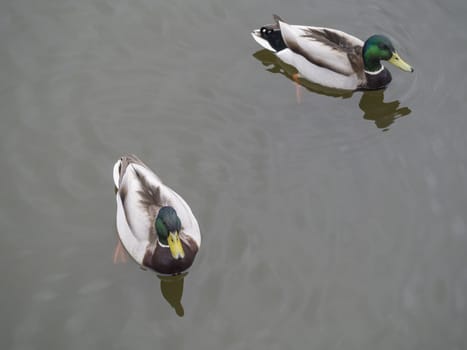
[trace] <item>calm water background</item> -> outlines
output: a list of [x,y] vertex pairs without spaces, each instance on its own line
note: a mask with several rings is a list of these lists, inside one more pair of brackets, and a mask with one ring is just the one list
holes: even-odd
[[[0,236],[1,305],[0,334],[1,349],[440,349],[467,349],[467,109],[464,104],[467,98],[467,1],[449,0],[252,1],[66,0],[10,0],[0,4],[0,159],[1,163]],[[141,156],[169,185],[184,196],[199,219],[204,243],[193,268],[185,279],[182,300],[185,315],[181,318],[162,295],[159,278],[133,263],[112,265],[112,255],[115,242],[115,204],[111,170],[118,155],[131,152]],[[333,97],[312,85],[297,105],[293,83],[272,56],[262,52],[249,34],[252,29],[272,21],[271,14],[276,12],[291,23],[331,26],[364,38],[373,33],[384,33],[392,38],[402,57],[415,67],[414,75],[392,68],[393,82],[386,91]]]

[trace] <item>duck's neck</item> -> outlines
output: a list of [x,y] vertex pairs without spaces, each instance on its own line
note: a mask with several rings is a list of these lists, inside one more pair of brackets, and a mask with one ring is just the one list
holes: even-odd
[[379,57],[375,57],[365,52],[363,54],[364,70],[368,73],[372,74],[376,74],[382,71],[384,68],[381,63]]

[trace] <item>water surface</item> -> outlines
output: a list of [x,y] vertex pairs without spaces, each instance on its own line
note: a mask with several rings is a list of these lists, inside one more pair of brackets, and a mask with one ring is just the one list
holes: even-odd
[[[467,313],[467,137],[467,77],[462,72],[467,63],[467,4],[464,0],[391,2],[377,0],[327,1],[197,1],[93,1],[15,0],[0,4],[0,78],[1,128],[0,270],[2,274],[0,332],[3,349],[104,349],[154,348],[187,349],[465,349]],[[202,229],[203,244],[193,268],[183,281],[163,281],[132,263],[112,265],[112,254],[115,242],[115,201],[111,174],[114,161],[127,151],[138,155],[191,204]],[[404,59],[415,67],[414,75],[390,67],[394,80],[386,91],[341,94],[307,84],[298,105],[290,73],[251,39],[250,30],[272,21],[273,11],[292,23],[334,27],[364,38],[376,32],[388,35]]]

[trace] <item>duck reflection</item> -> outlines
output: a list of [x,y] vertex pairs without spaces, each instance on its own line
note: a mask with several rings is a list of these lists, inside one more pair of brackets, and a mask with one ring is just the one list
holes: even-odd
[[[178,316],[183,317],[184,315],[184,309],[181,300],[183,295],[184,279],[189,272],[185,272],[178,275],[171,276],[167,276],[156,274],[160,281],[160,287],[161,293],[165,300],[173,307],[175,311]],[[113,259],[114,264],[122,263],[126,263],[128,260],[128,256],[119,239],[117,237],[117,248],[115,251]],[[117,255],[117,251],[119,252]]]
[[173,276],[165,276],[157,275],[160,280],[160,285],[161,293],[168,303],[173,307],[175,311],[178,316],[183,317],[184,315],[184,309],[181,301],[183,294],[184,279],[188,273],[186,272],[179,275]]
[[[408,107],[399,107],[401,103],[397,100],[389,102],[384,102],[384,90],[373,90],[371,91],[363,91],[359,104],[360,109],[363,110],[363,119],[374,121],[376,126],[384,131],[397,119],[401,117],[406,116],[412,112]],[[256,52],[253,56],[268,68],[266,70],[274,73],[278,73],[283,75],[294,82],[293,75],[298,72],[294,67],[284,63],[271,52],[265,49]],[[300,79],[299,84],[311,92],[333,97],[348,98],[352,97],[354,93],[360,92],[327,88],[310,82],[306,80]]]
[[397,100],[390,102],[384,102],[384,90],[376,90],[374,91],[367,91],[363,92],[359,105],[360,109],[364,112],[363,119],[374,121],[376,126],[381,129],[387,130],[390,125],[394,123],[395,120],[401,117],[406,116],[412,112],[408,107],[403,107],[399,108],[400,102]]

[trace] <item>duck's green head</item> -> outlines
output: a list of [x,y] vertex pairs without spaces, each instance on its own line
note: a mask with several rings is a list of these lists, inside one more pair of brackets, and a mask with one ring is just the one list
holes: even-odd
[[383,68],[381,65],[380,60],[386,60],[394,65],[404,71],[412,72],[414,71],[412,67],[400,58],[393,45],[390,40],[386,37],[382,35],[373,35],[365,41],[363,48],[362,54],[364,63],[364,67],[366,71],[371,72],[375,72]]
[[158,239],[161,244],[168,245],[172,256],[175,259],[179,259],[184,258],[185,254],[181,243],[179,235],[181,230],[181,222],[174,208],[169,206],[165,206],[160,209],[156,218],[155,224],[156,232],[158,236]]

